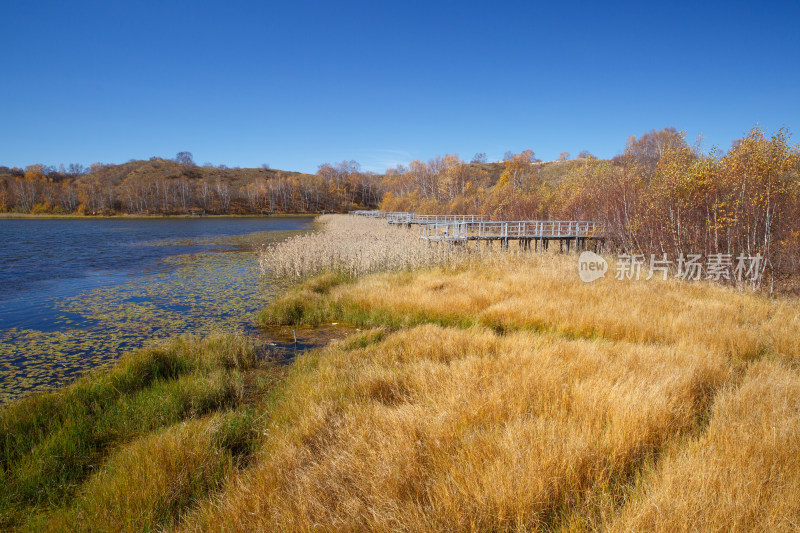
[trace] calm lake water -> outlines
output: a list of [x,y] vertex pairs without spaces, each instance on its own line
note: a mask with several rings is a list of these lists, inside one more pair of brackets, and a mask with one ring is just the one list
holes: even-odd
[[153,341],[188,332],[205,333],[213,329],[247,329],[253,327],[253,316],[275,292],[260,279],[255,252],[262,246],[311,229],[312,217],[268,217],[260,218],[106,219],[80,220],[64,219],[0,220],[0,402],[25,393],[67,383],[85,371],[113,362],[119,355]]

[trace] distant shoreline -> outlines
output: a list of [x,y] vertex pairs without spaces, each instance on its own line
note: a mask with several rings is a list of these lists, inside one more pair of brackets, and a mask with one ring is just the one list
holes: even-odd
[[210,218],[270,218],[293,217],[314,217],[319,216],[323,213],[300,213],[262,214],[245,214],[241,215],[233,214],[224,214],[190,215],[186,214],[176,215],[131,215],[127,214],[113,215],[105,215],[45,214],[5,213],[0,213],[0,219],[79,219],[83,220],[98,219],[157,219],[161,218],[170,219],[189,218],[193,219]]

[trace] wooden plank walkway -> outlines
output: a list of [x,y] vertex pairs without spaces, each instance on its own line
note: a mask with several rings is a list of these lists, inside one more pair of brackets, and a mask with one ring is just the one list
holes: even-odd
[[429,223],[420,226],[420,236],[428,241],[482,240],[504,238],[515,239],[534,239],[599,238],[601,231],[601,226],[598,222],[584,221],[479,221],[475,222],[461,222]]
[[516,240],[522,249],[537,248],[541,250],[548,249],[550,241],[557,240],[562,251],[565,245],[568,252],[573,244],[576,250],[586,249],[589,241],[596,245],[603,242],[602,226],[599,222],[585,221],[531,221],[491,221],[436,223],[421,225],[419,229],[421,238],[433,242],[448,242],[459,244],[475,241],[476,247],[481,240],[490,243],[498,240],[504,249],[508,249],[509,241]]
[[356,210],[354,211],[349,211],[348,214],[355,216],[362,216],[372,218],[381,218],[381,212],[378,210]]
[[352,215],[386,219],[389,224],[418,225],[420,238],[432,242],[447,242],[455,244],[464,244],[474,241],[477,247],[481,241],[490,245],[495,241],[499,241],[504,249],[507,249],[510,241],[517,240],[521,249],[537,248],[542,251],[548,249],[550,241],[557,240],[562,251],[566,245],[567,252],[573,243],[576,250],[585,249],[590,242],[597,247],[604,242],[602,224],[591,221],[552,221],[548,220],[506,221],[491,221],[484,215],[422,215],[414,213],[402,213],[374,211],[352,211]]
[[424,215],[412,213],[386,213],[386,217],[388,224],[404,224],[410,226],[414,224],[418,225],[437,224],[467,222],[474,222],[487,221],[488,217],[481,215]]

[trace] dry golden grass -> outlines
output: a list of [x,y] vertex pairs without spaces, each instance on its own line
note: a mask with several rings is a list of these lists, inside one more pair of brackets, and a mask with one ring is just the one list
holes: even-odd
[[625,509],[620,520],[611,528],[616,531],[800,531],[800,393],[800,375],[796,369],[772,362],[761,362],[752,366],[738,389],[730,387],[720,394],[714,407],[710,425],[706,433],[667,456],[654,479],[644,488],[645,496]]
[[590,284],[580,282],[577,273],[577,258],[573,255],[542,255],[532,254],[493,254],[455,272],[433,269],[368,276],[350,284],[333,287],[325,300],[347,310],[355,317],[358,313],[389,314],[412,321],[421,319],[449,323],[471,321],[499,330],[531,329],[556,331],[568,336],[682,345],[722,353],[745,360],[773,352],[790,359],[800,356],[800,304],[795,300],[777,300],[708,283],[655,280],[631,282],[616,281],[612,275]]
[[461,264],[473,255],[463,248],[444,243],[429,243],[420,239],[417,232],[389,225],[383,220],[343,215],[322,215],[315,220],[325,230],[294,237],[266,248],[260,255],[259,260],[262,271],[276,278],[297,281],[326,271],[339,273],[352,277],[383,271]]
[[386,323],[396,331],[378,330],[299,359],[277,406],[257,464],[228,485],[219,500],[202,506],[182,524],[182,530],[403,531],[763,530],[796,528],[800,514],[800,461],[796,457],[800,375],[795,367],[800,350],[800,304],[795,300],[776,300],[711,284],[670,281],[622,282],[607,278],[588,285],[578,280],[576,256],[492,253],[442,267],[373,274],[345,283],[335,276],[314,279],[273,304],[266,321],[345,320],[371,325]]
[[185,529],[207,529],[304,531],[309,530],[389,531],[541,529],[556,525],[592,489],[624,483],[641,462],[650,460],[669,440],[696,430],[714,389],[731,377],[724,358],[699,356],[680,349],[600,340],[571,340],[524,331],[502,336],[485,329],[456,329],[425,325],[395,333],[362,349],[353,340],[335,346],[313,360],[303,358],[279,408],[288,418],[272,427],[256,466],[231,487],[219,503],[203,509]]

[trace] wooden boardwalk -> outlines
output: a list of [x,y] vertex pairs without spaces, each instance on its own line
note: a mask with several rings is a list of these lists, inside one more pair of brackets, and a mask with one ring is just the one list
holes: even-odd
[[420,238],[432,242],[446,242],[463,245],[474,241],[477,248],[482,241],[490,246],[495,241],[499,242],[503,249],[507,249],[510,241],[517,241],[520,249],[530,249],[547,250],[551,241],[559,240],[560,249],[569,251],[573,244],[575,250],[586,249],[590,243],[597,249],[603,242],[603,228],[601,223],[589,221],[538,221],[534,220],[520,221],[491,221],[484,215],[423,215],[412,213],[399,213],[375,211],[354,211],[349,214],[384,219],[390,224],[418,225]]
[[488,217],[481,215],[424,215],[412,213],[387,213],[385,217],[389,224],[420,225],[456,223],[474,223],[488,220]]
[[430,241],[439,242],[465,243],[473,240],[477,244],[481,241],[491,242],[499,241],[502,247],[507,249],[510,241],[517,240],[521,249],[537,248],[543,250],[548,248],[550,241],[558,240],[562,251],[565,246],[568,252],[573,243],[576,249],[586,249],[588,241],[597,244],[602,242],[602,225],[596,222],[586,221],[489,221],[467,222],[435,223],[420,225],[420,238]]
[[349,211],[348,214],[355,216],[362,216],[370,218],[382,218],[381,214],[382,212],[378,210],[357,210],[353,211]]
[[410,226],[415,225],[443,223],[458,222],[472,222],[487,221],[489,217],[482,215],[427,215],[405,212],[386,212],[375,210],[359,210],[347,212],[350,215],[384,219],[390,224],[397,224]]

